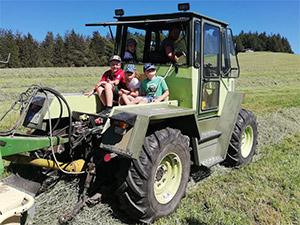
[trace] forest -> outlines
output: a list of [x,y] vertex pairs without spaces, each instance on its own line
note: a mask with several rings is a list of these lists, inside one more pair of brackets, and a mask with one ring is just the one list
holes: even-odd
[[[19,32],[15,34],[10,30],[0,29],[0,60],[5,60],[10,52],[11,54],[10,61],[7,67],[12,68],[43,67],[73,67],[96,66],[103,66],[107,65],[108,59],[113,53],[113,41],[109,34],[103,36],[97,31],[93,32],[92,37],[78,34],[73,30],[66,32],[64,36],[57,34],[55,37],[52,32],[48,32],[44,40],[39,42],[29,33],[25,35]],[[250,32],[246,33],[242,30],[239,35],[235,36],[237,52],[242,52],[248,49],[255,51],[265,51],[278,52],[293,53],[293,52],[287,38],[283,37],[279,34],[273,34],[269,35],[264,32],[260,34]],[[130,34],[139,41],[142,37],[137,34]]]

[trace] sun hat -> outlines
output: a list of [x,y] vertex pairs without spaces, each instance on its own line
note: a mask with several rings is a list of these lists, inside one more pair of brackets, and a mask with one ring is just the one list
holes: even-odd
[[112,55],[114,56],[111,56],[109,61],[111,62],[112,61],[117,61],[121,62],[121,57],[117,55]]
[[144,65],[144,72],[151,69],[156,69],[154,65],[155,64],[147,63]]
[[137,70],[136,69],[135,65],[131,64],[128,64],[125,69],[125,72],[129,72],[133,73]]

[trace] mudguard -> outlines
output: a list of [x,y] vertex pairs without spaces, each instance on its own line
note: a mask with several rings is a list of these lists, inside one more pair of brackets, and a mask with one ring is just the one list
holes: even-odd
[[114,108],[112,115],[117,115],[123,113],[127,113],[131,115],[136,115],[134,124],[126,129],[126,133],[122,135],[117,133],[114,126],[106,126],[103,132],[102,142],[100,147],[126,157],[137,159],[138,158],[148,130],[152,127],[170,127],[180,129],[183,134],[192,137],[200,138],[199,134],[200,134],[195,111],[192,109],[182,108],[175,105],[170,102],[165,102],[161,103],[156,103],[141,105],[137,105],[128,107],[124,106]]

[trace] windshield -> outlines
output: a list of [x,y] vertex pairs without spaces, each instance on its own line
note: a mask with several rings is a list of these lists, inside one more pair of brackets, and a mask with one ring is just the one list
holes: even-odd
[[[139,29],[135,26],[123,25],[119,25],[117,36],[119,36],[119,42],[115,43],[117,51],[115,53],[120,55],[124,61],[147,62],[157,63],[162,64],[166,64],[172,62],[172,58],[168,57],[166,46],[170,46],[171,50],[176,55],[178,64],[187,64],[186,56],[188,52],[187,39],[187,25],[181,24],[175,23],[177,24],[172,24],[168,27],[161,27],[157,24],[154,26],[145,26]],[[173,35],[169,32],[175,27],[178,31],[178,35]],[[118,37],[115,39],[118,40]]]

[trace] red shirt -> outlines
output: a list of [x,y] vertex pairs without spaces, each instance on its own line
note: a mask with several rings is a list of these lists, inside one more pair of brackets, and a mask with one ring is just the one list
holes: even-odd
[[118,87],[122,88],[126,88],[127,87],[125,78],[125,74],[123,70],[122,69],[118,69],[113,75],[111,70],[106,71],[103,75],[100,81],[107,81],[105,82],[118,80],[120,81],[118,85]]

